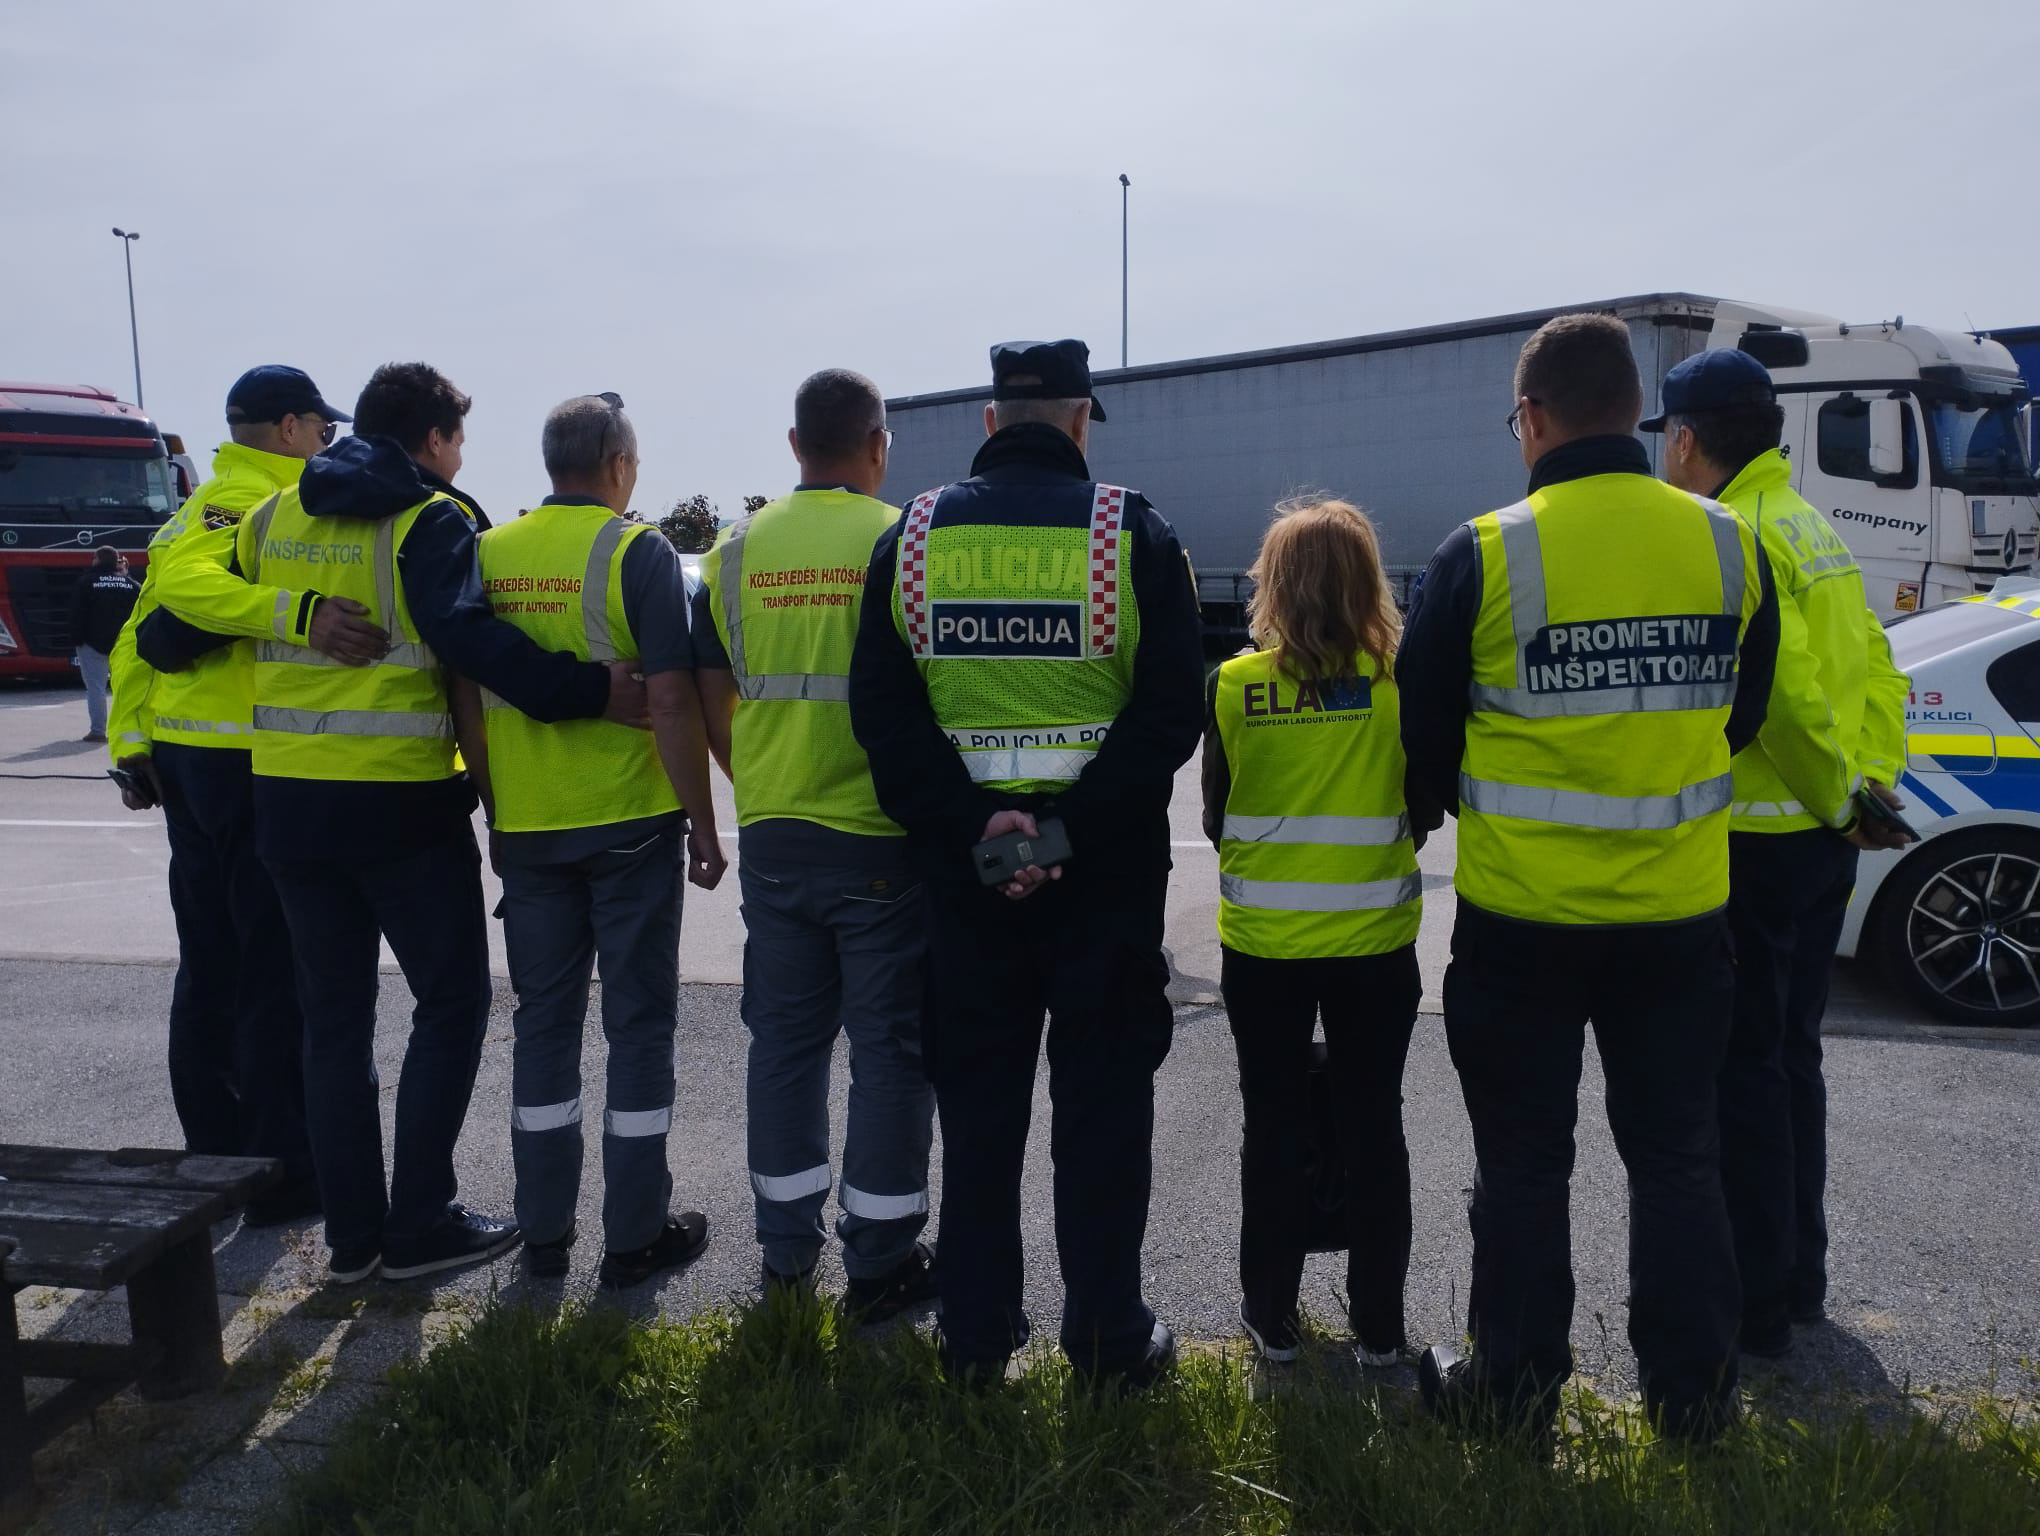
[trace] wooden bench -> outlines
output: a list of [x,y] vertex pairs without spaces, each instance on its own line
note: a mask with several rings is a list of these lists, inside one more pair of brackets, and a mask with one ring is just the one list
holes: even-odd
[[[282,1178],[281,1165],[273,1159],[225,1158],[155,1150],[84,1151],[0,1144],[0,1401],[0,1531],[26,1511],[31,1452],[132,1383],[154,1399],[186,1395],[217,1384],[224,1371],[210,1228]],[[126,1285],[132,1343],[110,1344],[19,1338],[13,1297],[29,1284],[102,1291]],[[30,1411],[23,1381],[28,1377],[60,1379],[68,1384]]]

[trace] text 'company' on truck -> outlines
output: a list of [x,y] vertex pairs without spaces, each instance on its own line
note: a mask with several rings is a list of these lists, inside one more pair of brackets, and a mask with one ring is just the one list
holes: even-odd
[[76,638],[69,633],[69,597],[102,544],[123,550],[139,578],[148,540],[190,490],[155,423],[137,407],[91,386],[0,383],[0,677],[59,676],[69,671]]
[[[1704,347],[1744,347],[1770,366],[1786,411],[1785,440],[1800,493],[1828,514],[1862,565],[1871,602],[1885,616],[1988,590],[2001,576],[2031,569],[2040,535],[2040,489],[2021,427],[2029,390],[2006,349],[1991,339],[1902,322],[1852,325],[1825,316],[1687,294],[1657,294],[1280,349],[1100,371],[1094,378],[1111,418],[1092,432],[1090,462],[1098,477],[1142,489],[1177,529],[1196,566],[1207,626],[1230,636],[1241,630],[1250,566],[1273,503],[1298,491],[1321,490],[1353,500],[1376,516],[1391,574],[1404,592],[1446,534],[1465,519],[1521,498],[1525,472],[1506,426],[1516,354],[1534,329],[1557,314],[1587,309],[1616,314],[1630,326],[1650,412],[1669,368]],[[983,386],[889,400],[889,419],[898,432],[885,494],[896,503],[967,473],[990,392]]]

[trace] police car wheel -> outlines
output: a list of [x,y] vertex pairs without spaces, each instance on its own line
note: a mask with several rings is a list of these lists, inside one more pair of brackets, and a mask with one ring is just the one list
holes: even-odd
[[1905,861],[1894,874],[1880,903],[1880,949],[1898,980],[1931,1010],[1958,1022],[2016,1026],[2040,1024],[2040,835],[2020,827],[1975,828],[1931,840]]

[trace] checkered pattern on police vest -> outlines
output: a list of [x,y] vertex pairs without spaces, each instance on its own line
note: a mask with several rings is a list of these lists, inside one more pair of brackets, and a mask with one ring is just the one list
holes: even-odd
[[[1083,646],[1066,654],[1095,659],[1115,654],[1119,634],[1120,544],[1126,500],[1130,493],[1123,487],[1097,484],[1087,532]],[[901,611],[910,647],[916,657],[927,658],[938,654],[928,588],[928,544],[934,512],[941,493],[940,489],[917,496],[904,514],[898,560]]]

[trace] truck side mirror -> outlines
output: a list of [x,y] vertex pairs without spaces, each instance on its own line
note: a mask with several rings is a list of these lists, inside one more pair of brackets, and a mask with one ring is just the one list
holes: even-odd
[[1868,466],[1872,474],[1879,477],[1901,475],[1904,471],[1904,402],[1898,399],[1881,398],[1868,401],[1869,419]]

